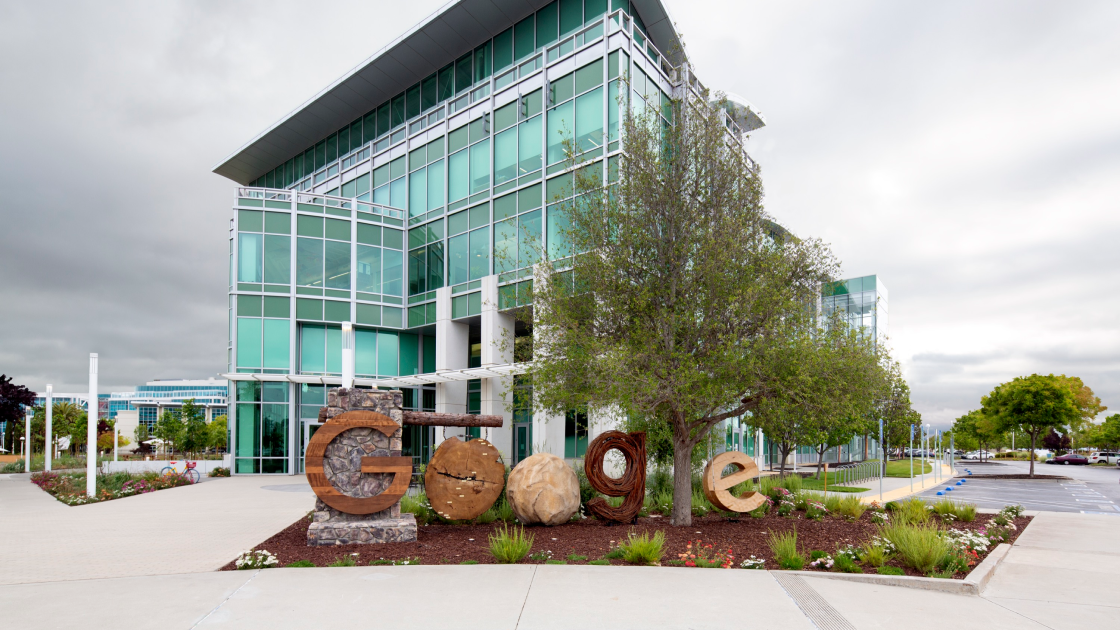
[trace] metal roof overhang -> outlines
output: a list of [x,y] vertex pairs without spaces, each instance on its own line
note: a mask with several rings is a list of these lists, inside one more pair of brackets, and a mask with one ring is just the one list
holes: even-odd
[[[526,372],[530,366],[526,363],[493,365],[459,370],[443,370],[432,373],[381,379],[355,378],[354,382],[356,386],[397,388],[404,387],[416,387],[429,384],[466,381],[475,379],[508,377]],[[303,384],[316,384],[342,386],[342,377],[335,376],[267,374],[232,373],[221,375],[231,381],[288,382]]]
[[[244,186],[392,97],[549,3],[552,0],[456,0],[445,5],[420,23],[364,61],[216,165],[212,171]],[[675,63],[679,63],[681,44],[670,17],[661,0],[632,0],[654,44]]]

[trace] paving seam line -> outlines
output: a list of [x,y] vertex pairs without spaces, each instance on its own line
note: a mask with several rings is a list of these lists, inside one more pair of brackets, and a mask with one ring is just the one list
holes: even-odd
[[531,592],[532,585],[535,579],[536,572],[539,565],[533,565],[533,570],[529,585],[519,613],[517,621],[515,624],[515,630],[520,626],[520,622],[529,596]]
[[260,574],[263,569],[257,569],[253,575],[241,585],[226,597],[222,599],[222,601],[204,616],[191,626],[191,630],[197,627],[213,614],[216,612],[238,592],[256,578]]
[[814,589],[799,576],[791,572],[776,572],[770,572],[778,583],[815,627],[821,630],[856,630],[854,626],[833,607]]

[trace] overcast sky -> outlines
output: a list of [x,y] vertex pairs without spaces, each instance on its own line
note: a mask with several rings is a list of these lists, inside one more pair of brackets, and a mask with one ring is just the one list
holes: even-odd
[[[947,425],[999,382],[1034,372],[1079,375],[1115,410],[1120,410],[1120,290],[1120,36],[1120,2],[730,2],[666,0],[703,82],[744,96],[766,115],[768,126],[752,134],[749,151],[762,164],[769,212],[799,234],[829,241],[847,276],[878,274],[888,288],[891,344],[911,384],[915,406],[930,423]],[[0,371],[37,390],[52,382],[57,392],[85,389],[88,352],[100,352],[102,391],[123,390],[156,378],[204,378],[224,371],[226,338],[226,251],[233,183],[209,172],[218,161],[440,6],[439,1],[385,2],[2,2],[0,8]]]

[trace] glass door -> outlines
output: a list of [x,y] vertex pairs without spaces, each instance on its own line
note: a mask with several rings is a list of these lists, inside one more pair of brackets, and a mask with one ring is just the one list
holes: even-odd
[[305,459],[307,446],[311,438],[314,434],[323,424],[315,420],[303,420],[301,423],[302,427],[301,434],[301,447],[299,465],[299,473],[305,473]]
[[519,462],[532,454],[532,448],[531,423],[516,423],[514,426],[514,460],[510,466],[514,466]]

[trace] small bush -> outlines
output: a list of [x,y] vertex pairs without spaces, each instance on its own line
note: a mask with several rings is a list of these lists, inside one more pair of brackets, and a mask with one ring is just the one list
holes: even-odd
[[965,522],[971,522],[975,520],[977,515],[977,509],[975,504],[967,503],[957,504],[957,509],[955,513],[958,520]]
[[703,545],[702,540],[688,542],[685,552],[677,555],[679,564],[687,567],[710,568],[731,568],[734,561],[734,556],[730,547],[726,552],[716,550],[712,544]]
[[229,468],[220,467],[216,467],[211,469],[207,476],[215,478],[222,477],[230,477],[231,473]]
[[495,511],[496,518],[504,523],[511,523],[516,521],[516,516],[511,506],[505,498],[503,493],[503,496],[495,504],[491,509]]
[[498,515],[493,506],[491,506],[487,511],[475,518],[475,523],[484,525],[492,523],[498,519]]
[[545,562],[552,559],[552,551],[547,550],[535,552],[529,555],[529,560],[537,562]]
[[765,560],[752,555],[747,559],[740,564],[740,568],[747,569],[761,570],[765,568]]
[[11,462],[0,467],[0,473],[9,474],[24,473],[25,461],[21,457],[21,459]]
[[889,566],[879,566],[877,569],[877,573],[883,575],[892,575],[896,576],[905,575],[905,571],[899,567]]
[[425,525],[437,520],[437,516],[431,507],[426,496],[425,492],[421,491],[415,497],[406,495],[401,498],[401,512],[413,514],[418,525]]
[[837,504],[835,508],[830,508],[833,512],[850,520],[858,520],[866,510],[868,508],[856,497],[844,497],[837,500]]
[[803,478],[799,475],[790,474],[781,477],[780,485],[790,492],[795,494],[801,492],[803,488]]
[[947,570],[945,571],[932,571],[927,574],[927,577],[935,578],[948,579],[952,579],[955,575],[954,571]]
[[344,555],[334,562],[326,566],[329,567],[352,567],[357,566],[357,560],[360,553],[351,553],[353,554]]
[[871,542],[867,542],[861,548],[859,554],[859,560],[868,565],[875,567],[880,567],[884,565],[890,556],[886,549],[882,545]]
[[805,566],[806,558],[798,548],[796,530],[775,534],[771,532],[768,538],[768,544],[774,556],[775,560],[782,569],[799,570]]
[[646,531],[637,536],[631,532],[626,541],[622,542],[619,546],[623,553],[622,559],[633,564],[652,564],[660,561],[663,555],[663,549],[666,537],[664,531],[656,531],[652,537]]
[[1024,514],[1025,510],[1022,505],[1015,504],[1017,505],[1012,505],[1006,506],[1000,511],[1000,515],[1013,519],[1021,516]]
[[702,491],[695,491],[694,489],[691,499],[691,511],[694,516],[704,516],[715,509],[705,496]]
[[646,477],[646,490],[647,494],[655,496],[661,494],[667,494],[671,497],[673,489],[673,477],[667,468],[656,468]]
[[623,559],[624,552],[620,546],[612,546],[611,548],[602,558],[610,560],[617,559]]
[[532,547],[534,538],[533,534],[526,535],[523,527],[510,528],[503,524],[501,530],[496,530],[488,536],[490,554],[500,563],[517,563],[527,555]]
[[287,568],[307,568],[316,566],[312,561],[304,559],[305,560],[297,560],[284,566]]
[[924,502],[917,498],[912,498],[898,503],[894,513],[894,521],[898,524],[924,524],[928,522],[930,517],[930,510]]
[[863,573],[863,571],[849,555],[836,555],[834,558],[834,565],[832,570],[837,572],[852,573]]
[[951,549],[950,543],[943,538],[938,527],[934,525],[902,524],[895,524],[881,528],[881,535],[893,544],[904,564],[913,568],[924,574],[934,569]]

